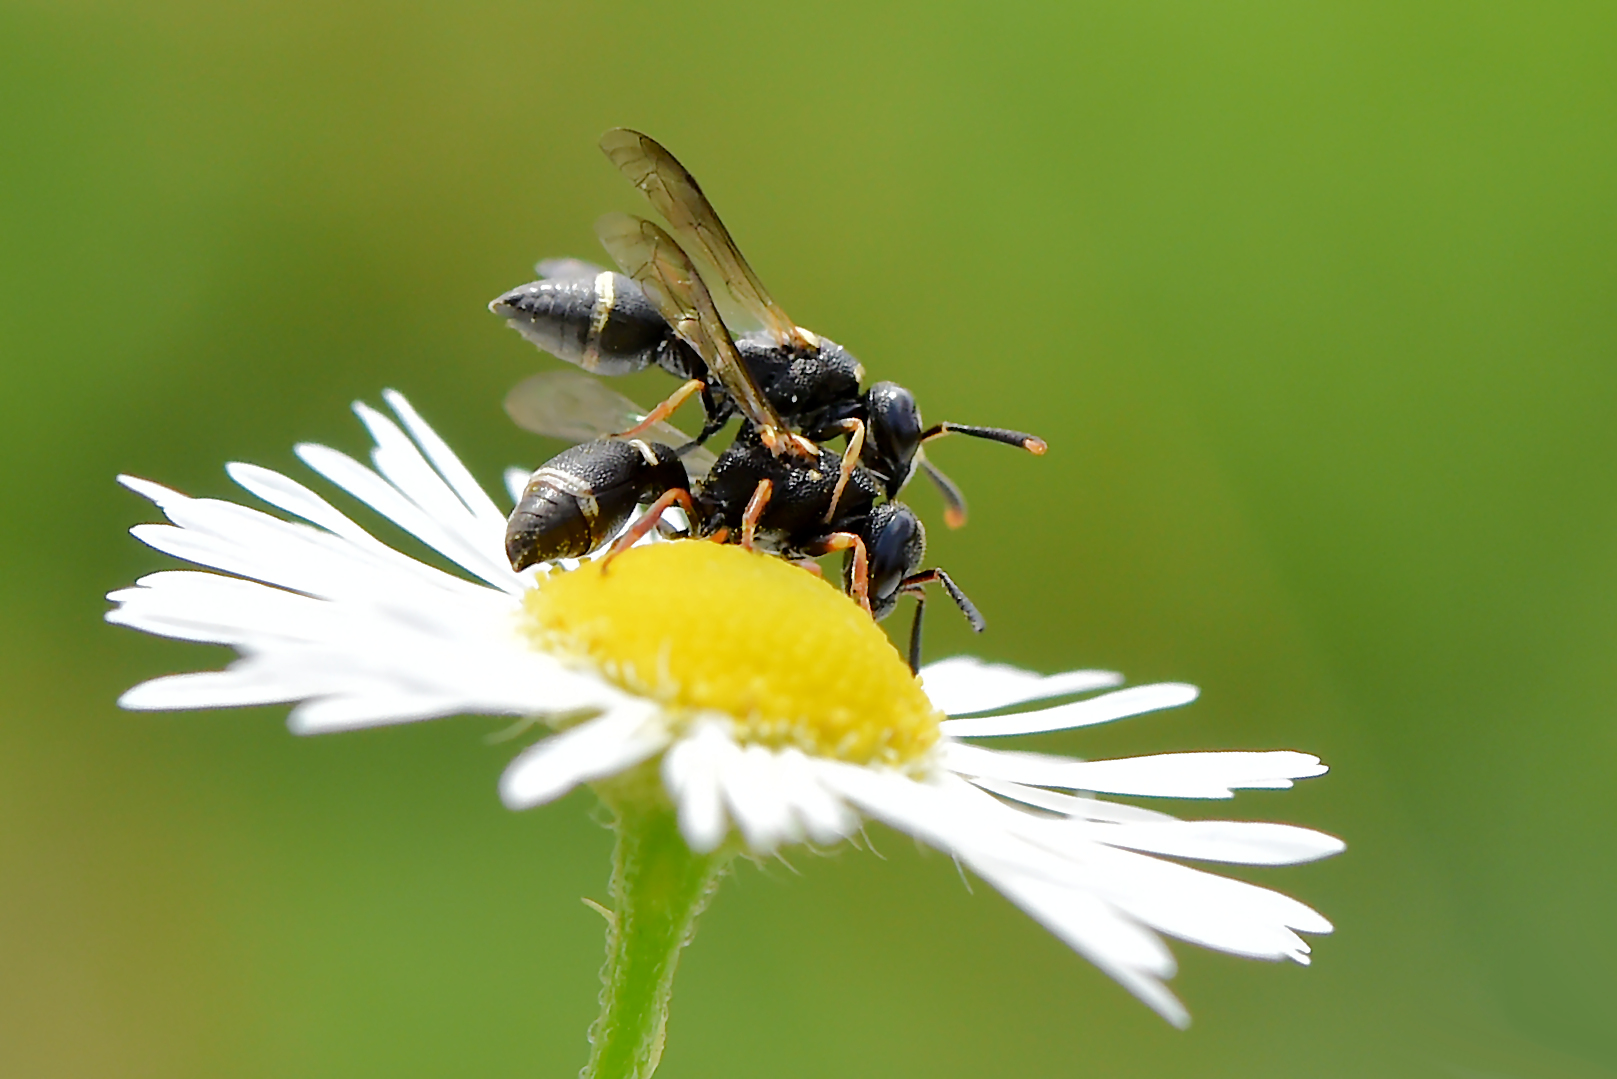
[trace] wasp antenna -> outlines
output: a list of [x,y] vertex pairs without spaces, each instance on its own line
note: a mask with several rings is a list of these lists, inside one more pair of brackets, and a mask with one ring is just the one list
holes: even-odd
[[950,478],[934,465],[923,455],[918,455],[918,463],[922,471],[937,488],[945,502],[944,518],[946,525],[952,529],[957,529],[964,526],[967,520],[967,504],[962,491]]
[[1021,448],[1035,455],[1043,455],[1047,450],[1047,443],[1039,437],[1023,432],[1006,429],[949,423],[945,422],[935,425],[924,432],[921,439],[922,443],[950,434],[960,434],[1003,443]]
[[919,595],[921,585],[935,582],[941,584],[969,622],[974,632],[983,632],[986,627],[986,620],[972,602],[954,582],[946,572],[941,569],[935,568],[917,573],[903,580],[901,588]]

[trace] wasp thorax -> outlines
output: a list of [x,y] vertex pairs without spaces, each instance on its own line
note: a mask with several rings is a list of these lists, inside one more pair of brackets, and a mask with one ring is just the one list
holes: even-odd
[[[887,637],[858,606],[826,582],[780,559],[703,541],[677,541],[637,547],[619,556],[604,573],[597,563],[544,578],[525,601],[526,629],[546,650],[573,656],[628,690],[657,700],[673,712],[694,718],[715,713],[730,717],[741,741],[796,747],[812,754],[860,763],[903,764],[921,758],[939,737],[940,717]],[[713,609],[712,597],[724,597],[722,610]]]

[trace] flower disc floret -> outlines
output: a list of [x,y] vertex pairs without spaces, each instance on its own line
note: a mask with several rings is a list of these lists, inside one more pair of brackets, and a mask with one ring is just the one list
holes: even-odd
[[812,755],[862,764],[902,765],[922,759],[938,740],[940,715],[881,629],[853,602],[819,577],[774,557],[707,542],[680,541],[633,548],[604,566],[599,561],[544,578],[524,600],[525,630],[539,649],[575,657],[628,691],[655,699],[674,714],[694,718],[717,713],[732,720],[738,743],[797,748]]

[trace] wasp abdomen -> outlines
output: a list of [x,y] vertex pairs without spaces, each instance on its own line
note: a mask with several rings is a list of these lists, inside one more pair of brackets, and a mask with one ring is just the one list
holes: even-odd
[[606,543],[625,526],[638,503],[652,499],[665,490],[688,487],[688,477],[675,451],[664,445],[634,440],[607,440],[585,443],[562,452],[533,473],[508,521],[505,540],[507,554],[513,569],[519,570],[546,560],[582,557]]
[[522,336],[541,349],[592,372],[608,375],[632,374],[659,360],[659,352],[669,348],[670,328],[636,283],[621,274],[603,271],[595,275],[538,280],[512,290],[493,301],[489,309],[505,318]]

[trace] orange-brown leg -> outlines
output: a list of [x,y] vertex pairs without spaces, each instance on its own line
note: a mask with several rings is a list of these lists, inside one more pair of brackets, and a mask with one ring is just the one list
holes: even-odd
[[818,563],[811,559],[794,560],[794,564],[817,577],[823,577],[822,569]]
[[778,457],[788,452],[812,461],[818,459],[819,447],[804,436],[771,426],[759,428],[758,434],[761,440],[774,456]]
[[641,421],[631,428],[612,436],[618,438],[629,438],[643,433],[655,423],[668,419],[690,396],[704,387],[705,383],[700,379],[690,379],[684,383],[670,396],[651,410]]
[[695,509],[689,494],[685,489],[674,488],[664,492],[650,507],[645,514],[625,531],[601,559],[603,574],[612,560],[632,546],[657,526],[663,513],[675,503],[679,503],[691,521],[695,522]]
[[741,546],[748,551],[754,549],[754,541],[758,522],[766,508],[772,494],[773,482],[766,478],[760,480],[744,511],[743,517]]
[[868,578],[868,553],[863,539],[852,532],[837,532],[829,535],[820,545],[819,553],[829,553],[834,551],[852,549],[854,553],[852,579],[850,583],[850,594],[867,613],[871,613]]
[[851,418],[842,422],[842,428],[850,433],[849,441],[842,458],[838,479],[833,491],[831,501],[823,520],[828,523],[834,519],[839,501],[844,491],[853,470],[857,465],[862,452],[866,436],[866,426],[862,420]]

